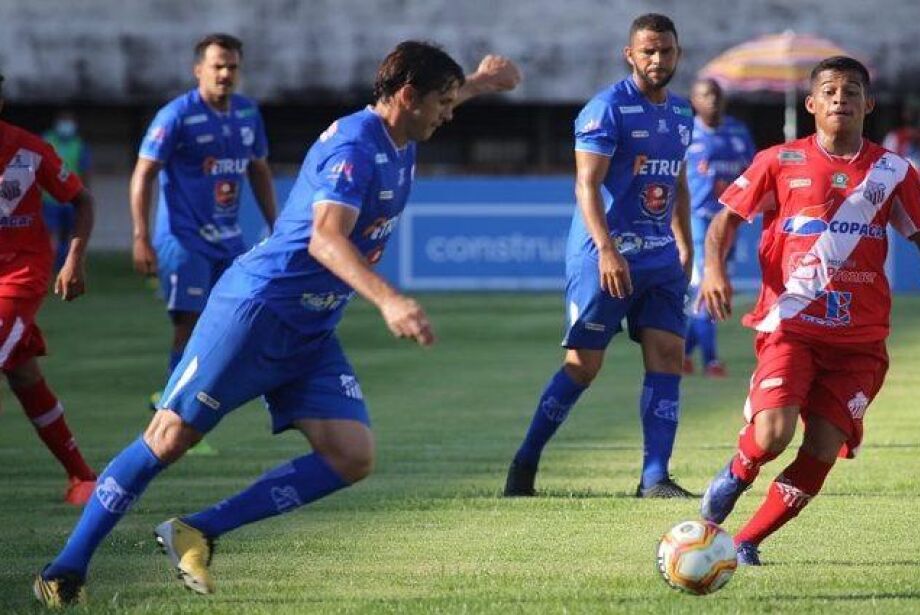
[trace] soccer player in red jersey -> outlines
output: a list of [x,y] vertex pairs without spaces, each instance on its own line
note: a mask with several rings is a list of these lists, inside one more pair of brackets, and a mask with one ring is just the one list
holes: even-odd
[[[85,292],[85,250],[93,222],[93,200],[77,177],[64,166],[52,147],[38,137],[0,120],[0,368],[42,440],[67,471],[70,480],[64,499],[71,504],[84,505],[93,492],[96,475],[84,460],[66,423],[61,403],[46,384],[36,358],[45,354],[45,341],[34,320],[51,278],[53,259],[49,236],[42,215],[41,188],[46,191],[60,203],[72,203],[76,213],[74,233],[65,262],[54,282],[54,292],[68,302]],[[0,88],[0,109],[3,102]]]
[[757,361],[745,407],[747,424],[741,432],[736,453],[710,484],[702,499],[701,516],[717,523],[724,521],[742,492],[752,484],[764,464],[777,457],[789,445],[800,417],[804,425],[804,438],[795,460],[774,479],[760,508],[735,537],[740,564],[760,565],[758,545],[801,511],[819,492],[837,456],[853,457],[861,441],[865,411],[881,387],[889,364],[884,340],[888,336],[891,299],[884,268],[888,247],[888,224],[920,247],[920,180],[917,172],[905,159],[863,138],[864,117],[874,108],[868,71],[855,59],[839,56],[823,60],[813,69],[805,108],[815,116],[816,135],[765,150],[756,156],[751,166],[720,197],[726,208],[713,220],[706,239],[706,259],[702,296],[711,314],[723,321],[731,312],[732,288],[723,262],[739,225],[763,212],[763,230],[759,251],[763,282],[756,306],[741,322],[756,329],[755,349]]

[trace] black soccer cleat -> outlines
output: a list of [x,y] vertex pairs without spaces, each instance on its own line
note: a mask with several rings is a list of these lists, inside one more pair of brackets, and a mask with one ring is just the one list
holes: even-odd
[[695,498],[699,496],[692,493],[680,486],[669,476],[648,487],[643,487],[641,481],[637,487],[635,496],[638,498]]
[[538,468],[513,460],[509,468],[503,495],[506,497],[532,497],[536,495],[534,486],[537,469]]

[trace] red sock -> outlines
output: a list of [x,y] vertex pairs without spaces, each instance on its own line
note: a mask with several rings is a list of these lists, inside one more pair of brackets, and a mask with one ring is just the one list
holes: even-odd
[[735,543],[750,542],[757,545],[800,512],[820,490],[833,464],[825,463],[811,456],[800,449],[796,458],[776,479],[770,486],[766,498],[749,522],[735,535]]
[[737,453],[733,459],[731,469],[732,474],[746,483],[752,483],[757,477],[762,466],[777,457],[780,453],[772,453],[762,449],[755,441],[755,427],[753,423],[748,423],[739,436]]
[[81,480],[95,480],[96,475],[84,460],[66,423],[62,407],[43,379],[35,384],[22,389],[13,389],[14,393],[19,400],[26,414],[32,422],[45,445],[64,467],[70,477],[75,477]]

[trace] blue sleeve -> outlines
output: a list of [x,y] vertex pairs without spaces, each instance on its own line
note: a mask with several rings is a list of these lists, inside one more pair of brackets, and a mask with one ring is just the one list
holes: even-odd
[[92,166],[92,158],[90,149],[84,142],[80,151],[78,172],[82,175],[90,171]]
[[181,124],[180,118],[177,113],[167,106],[160,110],[150,125],[140,147],[139,156],[161,162],[166,162],[173,152],[179,139]]
[[257,108],[255,108],[255,119],[256,123],[255,130],[255,139],[253,145],[253,158],[259,159],[268,157],[268,143],[263,121],[262,117]]
[[606,101],[596,98],[588,102],[575,120],[575,151],[586,151],[609,157],[613,155],[616,149],[618,135],[616,121],[612,108]]
[[353,143],[344,143],[333,150],[315,170],[315,180],[316,188],[313,194],[313,203],[328,201],[347,205],[360,210],[371,185],[375,168],[374,157]]
[[751,135],[749,131],[745,125],[744,127],[744,138],[748,149],[746,153],[748,164],[752,162],[757,152],[756,147],[754,143]]

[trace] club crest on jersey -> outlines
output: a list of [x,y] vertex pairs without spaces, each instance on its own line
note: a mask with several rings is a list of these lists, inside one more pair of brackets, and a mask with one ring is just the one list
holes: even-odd
[[664,134],[669,132],[669,128],[666,119],[659,119],[658,122],[657,132],[660,134]]
[[239,186],[237,182],[230,180],[220,180],[215,183],[214,192],[214,196],[216,203],[220,206],[225,208],[234,205],[237,201],[239,190]]
[[848,176],[844,173],[840,172],[834,172],[831,177],[831,184],[833,188],[842,189],[846,188],[849,180]]
[[875,206],[879,206],[885,199],[885,186],[883,183],[867,180],[863,195],[865,199]]
[[252,127],[246,126],[242,126],[240,129],[241,140],[244,146],[248,147],[253,145],[255,139],[255,135],[254,131]]
[[650,183],[645,186],[640,194],[640,201],[643,212],[650,217],[656,220],[660,220],[666,217],[668,212],[670,197],[670,187],[666,185]]
[[677,127],[680,138],[681,144],[685,147],[689,145],[691,136],[690,130],[686,126],[679,124]]

